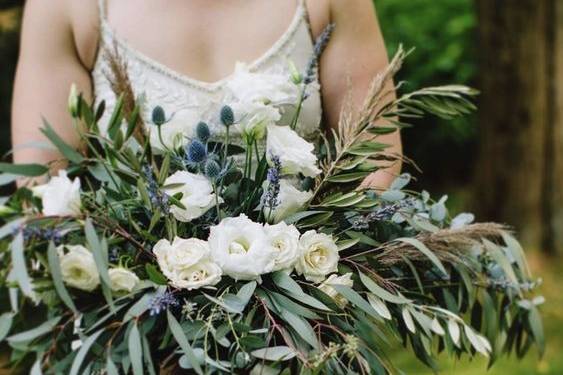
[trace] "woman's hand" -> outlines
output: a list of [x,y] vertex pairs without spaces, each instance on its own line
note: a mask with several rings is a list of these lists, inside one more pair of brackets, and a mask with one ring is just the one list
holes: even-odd
[[[336,25],[332,38],[321,58],[320,69],[324,112],[326,123],[332,128],[337,128],[341,110],[350,89],[353,108],[358,109],[362,105],[369,86],[373,78],[388,65],[388,57],[373,5],[372,0],[330,0],[330,21]],[[367,177],[360,186],[386,190],[400,172],[402,163],[398,161],[391,166],[380,170]],[[378,137],[378,141],[391,146],[385,151],[401,156],[402,150],[400,133],[398,132]],[[388,100],[393,100],[395,96],[389,96]],[[389,85],[388,90],[394,89]]]

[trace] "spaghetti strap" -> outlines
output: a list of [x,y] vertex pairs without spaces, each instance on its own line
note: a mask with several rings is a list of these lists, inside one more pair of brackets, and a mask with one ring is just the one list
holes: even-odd
[[100,23],[103,24],[105,21],[107,17],[107,0],[98,0],[98,7]]

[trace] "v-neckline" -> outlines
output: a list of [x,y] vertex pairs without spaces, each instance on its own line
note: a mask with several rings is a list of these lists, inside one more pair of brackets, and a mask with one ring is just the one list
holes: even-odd
[[[125,39],[118,36],[113,30],[105,17],[102,16],[101,23],[103,39],[107,36],[116,43],[117,46],[124,51],[149,67],[185,84],[208,91],[215,91],[221,87],[235,75],[235,68],[231,73],[222,78],[212,82],[206,81],[191,77],[187,74],[178,71],[156,60],[128,44]],[[286,31],[276,40],[272,46],[257,58],[250,62],[244,64],[248,67],[249,71],[253,71],[271,58],[285,46],[297,30],[304,18],[303,15],[304,9],[303,1],[298,1],[297,9]],[[237,63],[242,62],[237,60],[233,63],[236,68]],[[99,53],[98,58],[103,55]],[[104,43],[107,41],[103,40],[101,42]]]

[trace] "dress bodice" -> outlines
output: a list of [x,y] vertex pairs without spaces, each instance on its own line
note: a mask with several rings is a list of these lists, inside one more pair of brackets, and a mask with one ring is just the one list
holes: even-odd
[[[217,121],[220,108],[229,101],[228,97],[236,87],[241,87],[240,76],[237,71],[243,70],[246,77],[286,77],[290,79],[290,69],[288,61],[292,62],[299,71],[305,71],[314,52],[314,43],[311,32],[306,6],[303,0],[299,0],[295,15],[285,33],[259,59],[246,63],[237,63],[237,67],[231,75],[213,83],[203,82],[179,73],[136,50],[114,32],[106,17],[106,0],[99,0],[101,30],[99,50],[92,73],[95,102],[105,101],[107,110],[99,125],[103,129],[115,105],[116,98],[108,78],[109,68],[108,62],[102,51],[116,49],[127,68],[130,82],[136,98],[142,98],[142,116],[145,124],[150,127],[152,110],[157,105],[161,106],[169,117],[177,119],[193,128],[200,121],[208,122],[214,136],[220,136],[225,130]],[[307,88],[306,99],[300,112],[297,132],[306,139],[312,140],[318,137],[322,112],[319,83],[316,78]],[[295,112],[294,106],[284,106],[279,124],[287,125]],[[230,134],[235,143],[241,134],[236,129]],[[188,127],[184,132],[188,133],[192,130]],[[189,138],[192,134],[184,134]]]

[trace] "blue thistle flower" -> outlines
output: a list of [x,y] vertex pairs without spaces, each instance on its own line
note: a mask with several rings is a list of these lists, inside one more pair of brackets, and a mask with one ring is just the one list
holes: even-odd
[[219,164],[214,160],[210,158],[206,162],[204,168],[204,172],[206,176],[213,180],[217,179],[220,176],[221,172],[221,168]]
[[229,127],[234,124],[235,120],[235,118],[233,110],[230,106],[226,105],[221,108],[220,115],[220,117],[222,124],[228,127]]
[[62,232],[56,228],[43,228],[32,226],[26,226],[28,227],[18,228],[14,233],[14,235],[18,233],[21,229],[23,236],[25,242],[36,240],[41,241],[41,240],[48,241],[52,241],[56,244],[54,245],[58,245],[62,242],[63,236]]
[[205,145],[201,141],[197,140],[193,140],[187,147],[186,152],[186,158],[189,164],[198,164],[205,161],[207,158],[207,149]]
[[162,312],[170,308],[171,307],[178,306],[179,302],[172,292],[166,291],[165,292],[158,294],[151,298],[149,302],[149,310],[150,316],[158,315]]
[[155,125],[160,127],[162,125],[166,122],[166,117],[164,109],[160,106],[157,106],[153,109],[152,114],[152,121]]
[[209,127],[205,122],[199,122],[196,128],[196,135],[199,140],[203,142],[207,142],[209,139],[211,135]]

